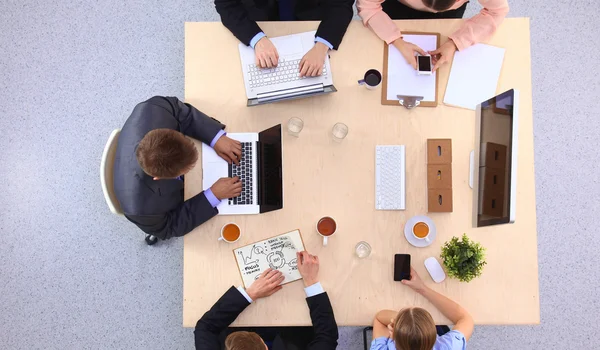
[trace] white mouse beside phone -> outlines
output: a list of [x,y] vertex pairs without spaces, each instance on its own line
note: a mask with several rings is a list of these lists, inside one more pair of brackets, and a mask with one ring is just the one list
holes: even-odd
[[425,260],[424,264],[427,270],[432,278],[436,283],[440,283],[445,280],[446,276],[446,275],[442,267],[435,257],[430,257]]

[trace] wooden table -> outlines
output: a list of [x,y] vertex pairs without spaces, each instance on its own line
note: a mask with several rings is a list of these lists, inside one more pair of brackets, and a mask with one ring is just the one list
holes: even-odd
[[[351,22],[339,51],[331,53],[331,64],[335,85],[339,91],[330,95],[247,108],[237,40],[221,23],[185,23],[185,101],[223,122],[231,132],[256,132],[279,123],[285,124],[293,116],[302,118],[306,124],[298,139],[284,133],[284,209],[261,215],[214,218],[184,237],[183,325],[190,328],[231,285],[242,285],[231,249],[297,228],[301,230],[307,250],[321,258],[320,280],[331,298],[338,326],[370,325],[376,312],[385,308],[398,310],[406,306],[420,306],[429,310],[438,324],[448,323],[447,319],[422,297],[392,279],[393,254],[411,253],[414,267],[429,286],[458,302],[471,312],[477,324],[539,324],[539,303],[533,145],[529,18],[505,19],[490,43],[507,49],[497,92],[516,87],[521,92],[519,138],[517,212],[515,224],[475,229],[472,223],[472,189],[468,186],[469,154],[474,147],[474,111],[441,105],[451,65],[440,69],[440,105],[436,108],[419,108],[409,111],[402,107],[382,106],[380,102],[381,89],[367,90],[356,83],[369,68],[382,69],[383,43],[358,21]],[[422,262],[429,256],[439,256],[443,242],[464,233],[487,248],[487,264],[481,277],[467,284],[449,279],[440,284],[432,282]],[[374,206],[374,153],[377,144],[405,144],[407,154],[407,211],[375,211]],[[302,281],[287,285],[272,297],[259,300],[240,315],[234,325],[310,325]],[[426,183],[426,142],[427,138],[452,138],[454,213],[427,214]],[[404,239],[403,228],[409,217],[428,214],[436,222],[438,237],[428,248],[414,248]],[[441,32],[443,42],[460,24],[460,20],[402,21],[403,30]],[[318,22],[271,22],[260,25],[270,37],[317,29]],[[333,216],[338,222],[338,231],[325,248],[315,230],[315,223],[321,216]],[[242,237],[235,245],[217,241],[221,226],[228,221],[235,221],[242,229]],[[186,199],[201,191],[202,165],[198,164],[185,178]],[[331,141],[330,130],[337,121],[349,125],[349,134],[341,144]],[[354,254],[354,246],[363,239],[374,248],[369,258],[360,261]]]

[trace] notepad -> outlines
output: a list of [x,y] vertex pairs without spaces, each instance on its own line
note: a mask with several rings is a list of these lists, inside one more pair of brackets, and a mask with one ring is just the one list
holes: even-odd
[[475,110],[476,106],[482,102],[496,95],[496,90],[502,66],[505,50],[506,49],[484,44],[477,44],[462,51],[455,53],[444,98],[444,104]]
[[[384,89],[382,99],[382,104],[396,104],[398,100],[398,95],[413,96],[424,96],[421,104],[433,106],[437,105],[437,74],[427,75],[419,75],[415,69],[407,62],[397,48],[393,45],[388,45],[385,51],[388,55],[384,59]],[[403,40],[414,44],[426,51],[432,51],[438,48],[439,34],[433,33],[404,33]]]
[[280,270],[285,278],[281,285],[298,280],[302,278],[298,270],[296,252],[304,251],[304,244],[299,230],[295,230],[290,232],[247,245],[234,250],[234,254],[243,282],[245,288],[248,288],[263,272],[269,268]]

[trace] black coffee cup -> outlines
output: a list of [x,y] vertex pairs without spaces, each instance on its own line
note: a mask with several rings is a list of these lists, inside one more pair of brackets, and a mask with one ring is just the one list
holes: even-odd
[[364,74],[364,78],[363,79],[358,81],[359,86],[360,85],[364,85],[369,89],[373,89],[375,88],[380,84],[382,80],[382,76],[380,72],[378,70],[374,69],[370,69]]

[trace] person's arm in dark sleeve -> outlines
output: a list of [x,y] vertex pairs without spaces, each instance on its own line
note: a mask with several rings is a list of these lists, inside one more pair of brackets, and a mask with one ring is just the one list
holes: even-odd
[[308,298],[306,300],[309,307],[315,337],[310,343],[307,348],[309,350],[335,350],[337,346],[337,341],[339,336],[338,329],[331,304],[327,294],[323,289],[320,283],[316,283],[304,289]]
[[209,189],[187,200],[175,209],[168,212],[162,215],[125,215],[127,219],[134,223],[143,231],[164,240],[169,238],[182,236],[190,232],[195,228],[219,213],[216,207],[220,202]]
[[247,294],[243,294],[241,289],[232,286],[213,306],[213,307],[202,316],[197,323],[194,332],[196,349],[220,349],[219,338],[219,334],[228,327],[251,302]]
[[218,120],[208,116],[189,104],[181,102],[177,97],[170,97],[154,96],[145,102],[165,109],[176,119],[180,126],[180,132],[187,136],[191,137],[211,146],[212,147],[216,141],[224,132],[225,125],[221,124]]
[[324,0],[321,6],[323,7],[324,17],[319,26],[316,35],[317,38],[321,38],[331,44],[332,48],[337,50],[341,42],[349,24],[353,16],[353,7],[354,0]]
[[244,7],[241,0],[215,0],[215,7],[221,18],[222,24],[227,28],[245,45],[250,46],[251,40],[258,34],[262,32],[262,31],[255,21],[251,20],[248,15],[247,11]]

